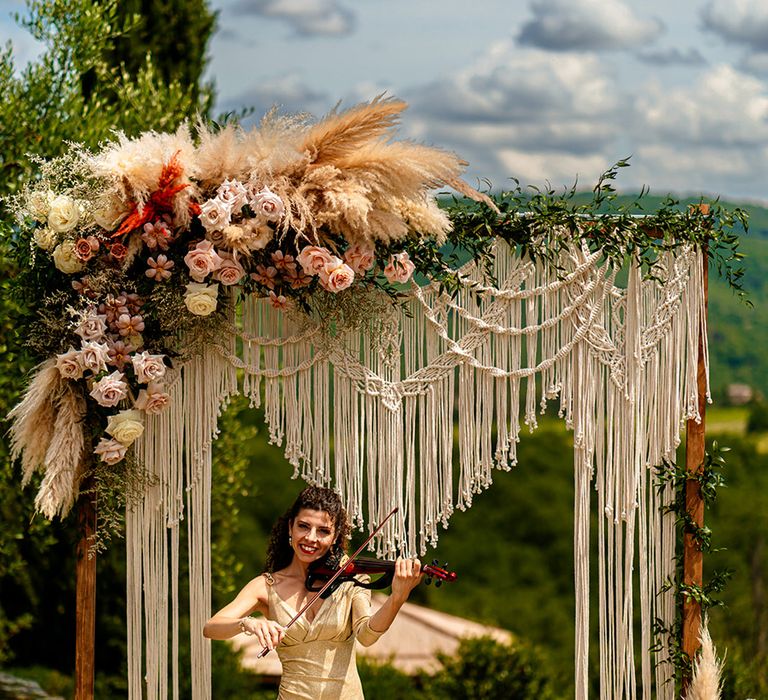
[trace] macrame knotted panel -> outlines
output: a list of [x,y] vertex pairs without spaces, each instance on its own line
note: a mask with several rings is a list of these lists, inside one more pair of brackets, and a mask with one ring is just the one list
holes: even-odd
[[[413,286],[408,306],[377,319],[376,332],[333,334],[274,308],[262,299],[246,299],[232,320],[233,333],[180,371],[174,386],[174,410],[148,424],[140,456],[159,483],[128,519],[129,571],[142,571],[129,580],[129,638],[132,696],[166,697],[168,676],[178,697],[175,647],[178,642],[178,527],[183,516],[188,520],[193,678],[196,698],[209,696],[210,649],[199,633],[210,610],[210,449],[220,408],[237,387],[237,372],[253,405],[263,407],[271,442],[282,446],[298,477],[338,489],[355,524],[369,530],[396,504],[401,510],[375,541],[378,555],[423,554],[456,509],[471,507],[473,496],[491,485],[494,469],[508,470],[517,463],[517,445],[523,425],[535,430],[538,415],[552,400],[574,436],[574,563],[576,594],[576,697],[587,697],[589,621],[590,493],[597,490],[601,698],[637,696],[633,632],[633,593],[639,571],[641,682],[643,696],[650,698],[653,674],[658,697],[672,699],[671,666],[651,657],[651,627],[655,617],[671,624],[675,613],[672,592],[658,593],[674,569],[674,521],[662,512],[672,493],[657,482],[654,466],[674,457],[682,421],[697,416],[696,360],[699,334],[706,338],[701,252],[684,247],[660,260],[651,280],[631,266],[624,290],[613,283],[617,271],[602,263],[602,254],[574,245],[550,265],[517,256],[504,242],[497,243],[492,282],[472,263],[460,270],[464,283],[455,298],[441,293],[437,285]],[[146,639],[146,685],[141,682],[142,609]],[[458,464],[453,463],[454,433],[458,427]]]

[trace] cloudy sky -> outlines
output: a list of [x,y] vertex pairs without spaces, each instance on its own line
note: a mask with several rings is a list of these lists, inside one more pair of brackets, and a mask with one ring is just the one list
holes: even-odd
[[[768,0],[439,0],[215,0],[210,4],[219,11],[218,29],[210,48],[209,75],[216,83],[220,111],[252,106],[259,115],[275,104],[285,111],[307,111],[319,116],[339,102],[347,106],[385,92],[408,100],[401,135],[454,150],[470,162],[467,179],[488,178],[499,188],[511,175],[526,183],[570,184],[577,177],[585,187],[616,160],[631,155],[632,168],[622,173],[619,185],[628,190],[647,183],[655,193],[717,193],[730,197],[768,201]],[[35,49],[4,19],[18,2],[0,0],[0,32],[15,40],[20,59]]]

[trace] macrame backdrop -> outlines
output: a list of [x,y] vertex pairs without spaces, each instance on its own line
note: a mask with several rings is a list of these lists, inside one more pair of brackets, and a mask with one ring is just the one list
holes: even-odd
[[[652,620],[659,617],[667,626],[675,619],[673,592],[661,592],[665,580],[674,574],[675,518],[660,508],[672,498],[670,487],[659,485],[653,466],[674,458],[683,420],[699,418],[696,373],[699,334],[706,338],[701,251],[683,247],[661,259],[654,279],[644,279],[636,266],[630,268],[626,289],[615,287],[616,270],[576,243],[551,266],[520,257],[505,243],[497,242],[494,273],[499,287],[490,287],[472,262],[461,270],[466,283],[455,299],[440,293],[436,285],[413,286],[407,314],[393,310],[375,333],[351,332],[335,337],[303,324],[259,299],[249,298],[237,309],[230,305],[232,334],[180,369],[172,385],[171,410],[149,418],[138,456],[158,479],[142,503],[127,515],[129,685],[131,698],[178,698],[179,588],[180,527],[187,521],[193,698],[210,698],[210,646],[200,632],[210,613],[210,521],[211,449],[222,405],[239,390],[264,409],[271,442],[282,445],[297,477],[338,489],[354,523],[369,529],[397,504],[401,510],[376,541],[377,555],[424,554],[455,509],[471,507],[473,496],[491,485],[494,469],[508,470],[517,463],[516,450],[523,424],[535,430],[538,413],[552,400],[574,435],[574,562],[576,601],[576,698],[588,697],[590,502],[594,486],[598,511],[599,650],[602,698],[636,698],[639,684],[644,698],[672,699],[674,688],[665,649],[652,656]],[[633,638],[633,590],[639,588],[641,631],[639,647]],[[454,415],[458,415],[459,462],[453,465]],[[642,659],[639,676],[635,668],[635,649]]]

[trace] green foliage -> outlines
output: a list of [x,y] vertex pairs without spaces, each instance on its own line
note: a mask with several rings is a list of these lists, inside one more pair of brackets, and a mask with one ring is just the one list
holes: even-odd
[[533,646],[518,642],[509,645],[501,644],[489,638],[462,639],[456,656],[439,655],[443,668],[425,684],[426,696],[433,698],[451,698],[457,700],[549,700],[556,697],[550,682],[542,655]]
[[[94,3],[89,0],[30,0],[28,17],[22,21],[35,38],[45,44],[46,50],[40,58],[19,71],[14,65],[10,46],[0,56],[0,135],[0,194],[13,192],[34,176],[36,165],[30,161],[29,153],[51,158],[63,152],[73,140],[93,148],[118,128],[132,135],[150,129],[173,130],[184,120],[207,108],[187,86],[176,79],[165,83],[149,53],[135,73],[120,65],[117,42],[139,30],[138,18],[128,15],[122,19],[117,0]],[[133,40],[134,51],[149,50],[153,43],[142,47]],[[94,88],[85,88],[82,81],[87,75]]]
[[113,48],[107,54],[109,64],[123,67],[130,75],[139,74],[145,63],[148,50],[151,51],[152,60],[163,83],[169,84],[175,81],[186,88],[194,104],[200,100],[205,109],[210,105],[213,95],[212,84],[203,84],[202,80],[207,61],[206,48],[215,24],[216,13],[212,13],[204,0],[122,0],[117,7],[120,22],[131,22],[134,17],[138,18],[131,31],[117,38]]
[[746,429],[747,434],[764,432],[768,432],[768,404],[763,401],[755,401],[750,406]]
[[409,700],[417,695],[416,683],[413,678],[395,668],[391,663],[380,663],[358,656],[357,667],[366,700]]
[[[729,437],[728,441],[732,449],[728,457],[728,488],[722,490],[707,516],[712,530],[717,533],[717,539],[723,548],[717,555],[720,566],[734,571],[734,576],[721,596],[725,606],[710,622],[710,632],[721,653],[727,649],[726,666],[726,691],[723,698],[768,698],[768,601],[765,596],[768,589],[768,476],[768,455],[758,450],[754,440]],[[705,559],[706,571],[710,570],[710,563]]]

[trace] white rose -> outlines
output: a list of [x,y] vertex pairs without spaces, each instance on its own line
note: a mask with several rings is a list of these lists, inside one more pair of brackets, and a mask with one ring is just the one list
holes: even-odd
[[51,251],[56,246],[58,239],[56,233],[47,228],[40,229],[37,229],[33,234],[35,242],[38,246],[40,248],[47,251]]
[[247,203],[247,192],[245,186],[237,180],[225,180],[217,190],[217,197],[231,212],[238,213],[242,207]]
[[255,194],[249,202],[249,205],[255,213],[262,216],[268,220],[274,221],[279,219],[283,215],[285,207],[281,198],[265,186],[262,190]]
[[48,224],[51,229],[56,232],[63,233],[67,232],[75,228],[80,218],[80,207],[76,201],[64,195],[59,195],[52,200],[48,215]]
[[186,284],[185,303],[190,312],[195,315],[201,316],[205,316],[209,315],[215,311],[217,307],[218,284],[214,284],[210,285],[194,283]]
[[128,212],[128,208],[117,198],[113,197],[108,197],[97,202],[97,207],[93,212],[93,218],[96,224],[107,231],[112,231],[116,229],[119,224]]
[[50,204],[55,197],[55,194],[49,190],[46,192],[38,191],[31,193],[27,202],[27,211],[37,221],[42,222],[46,222],[50,209]]
[[144,425],[140,411],[131,409],[121,411],[117,414],[109,417],[108,424],[106,428],[106,432],[123,445],[129,446],[144,433]]
[[218,197],[205,202],[200,209],[199,220],[206,230],[210,231],[223,228],[229,224],[231,219],[231,209],[223,202]]
[[76,257],[74,249],[74,242],[70,240],[66,240],[56,247],[52,254],[56,268],[67,274],[74,274],[83,270],[84,264]]

